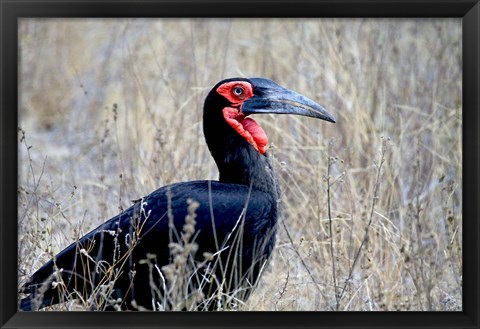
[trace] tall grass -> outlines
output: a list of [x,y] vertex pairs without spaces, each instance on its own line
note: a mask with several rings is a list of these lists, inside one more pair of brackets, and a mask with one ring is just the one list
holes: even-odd
[[[264,76],[316,100],[338,119],[335,125],[307,118],[286,116],[255,116],[267,133],[283,195],[284,215],[279,223],[278,241],[272,259],[255,292],[241,310],[462,310],[462,174],[461,21],[457,19],[301,19],[105,19],[101,20],[23,19],[20,23],[19,108],[19,284],[55,254],[99,224],[131,205],[131,201],[169,183],[196,179],[217,179],[217,171],[203,139],[202,124],[203,100],[210,88],[221,79],[236,76]],[[55,309],[85,309],[84,305],[72,301]]]

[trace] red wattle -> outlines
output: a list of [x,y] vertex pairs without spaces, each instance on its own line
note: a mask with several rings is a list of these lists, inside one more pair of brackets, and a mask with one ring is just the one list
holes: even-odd
[[266,134],[262,128],[254,119],[250,118],[246,118],[242,120],[240,120],[240,122],[245,130],[249,132],[253,139],[255,143],[257,148],[261,154],[264,154],[266,150],[266,146],[268,143],[268,139],[266,135]]
[[263,129],[256,122],[256,121],[250,118],[246,118],[237,108],[227,107],[223,109],[223,114],[226,121],[230,126],[234,129],[253,146],[257,150],[262,154],[265,154],[266,148],[267,143],[268,145],[268,139]]

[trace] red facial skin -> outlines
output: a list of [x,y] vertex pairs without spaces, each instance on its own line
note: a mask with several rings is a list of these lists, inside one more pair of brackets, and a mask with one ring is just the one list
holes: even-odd
[[[232,103],[232,106],[236,106],[240,105],[247,99],[251,98],[253,95],[253,89],[250,83],[243,81],[232,81],[223,84],[218,87],[217,90],[218,93],[223,96]],[[243,94],[237,96],[234,92],[235,87],[239,87],[243,89]]]
[[266,151],[266,146],[268,143],[268,139],[263,129],[257,124],[255,120],[246,117],[242,112],[242,108],[243,102],[253,96],[253,89],[250,83],[243,81],[233,81],[222,84],[217,88],[217,92],[231,102],[231,107],[225,107],[223,110],[223,115],[227,123],[253,146],[258,151],[263,155]]

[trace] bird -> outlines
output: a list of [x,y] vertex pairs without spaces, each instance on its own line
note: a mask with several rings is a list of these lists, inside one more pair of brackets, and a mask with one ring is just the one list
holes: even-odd
[[222,80],[216,84],[206,96],[203,111],[203,130],[206,143],[218,169],[219,180],[198,180],[171,184],[160,188],[148,195],[133,201],[133,205],[75,241],[34,272],[18,291],[26,296],[19,301],[21,311],[34,311],[77,298],[87,302],[91,310],[100,311],[129,310],[133,311],[172,310],[195,311],[217,311],[237,308],[245,302],[257,285],[262,274],[271,257],[276,239],[278,221],[281,214],[280,189],[274,170],[273,161],[268,152],[268,139],[264,130],[251,116],[255,114],[290,114],[315,118],[335,123],[335,118],[323,107],[305,96],[286,88],[267,78],[245,78],[237,77]]

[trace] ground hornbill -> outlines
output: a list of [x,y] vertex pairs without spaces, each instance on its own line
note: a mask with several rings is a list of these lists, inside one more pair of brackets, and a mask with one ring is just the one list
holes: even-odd
[[136,201],[133,206],[101,225],[66,248],[35,272],[20,291],[29,295],[20,301],[21,310],[34,310],[79,297],[93,310],[211,310],[234,309],[247,299],[271,254],[275,240],[280,194],[271,162],[266,152],[267,140],[265,132],[249,115],[258,113],[295,114],[335,122],[334,117],[318,104],[265,78],[234,78],[221,81],[209,93],[204,103],[203,125],[206,142],[219,170],[219,180],[183,182],[163,187]]

